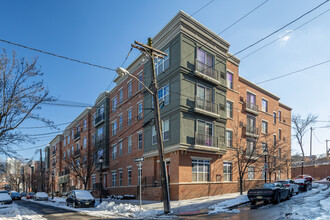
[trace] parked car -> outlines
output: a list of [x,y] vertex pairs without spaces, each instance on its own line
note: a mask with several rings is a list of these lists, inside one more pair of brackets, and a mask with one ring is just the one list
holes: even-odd
[[38,192],[34,195],[33,199],[36,201],[48,201],[48,197],[47,193],[43,192]]
[[22,192],[20,193],[21,197],[26,197],[27,193],[26,192]]
[[327,176],[326,179],[328,181],[330,181],[330,176]]
[[299,189],[300,191],[304,191],[311,190],[312,188],[312,183],[306,179],[302,178],[303,179],[295,179],[294,181],[297,185],[298,183]]
[[296,179],[305,179],[309,181],[311,184],[314,180],[314,178],[312,176],[304,174],[305,175],[300,175],[295,178]]
[[31,192],[27,194],[26,198],[29,199],[33,199],[35,195],[35,193]]
[[12,198],[9,196],[8,191],[0,191],[0,204],[12,204]]
[[81,207],[94,207],[95,205],[95,199],[91,194],[91,193],[85,190],[72,190],[68,195],[66,199],[66,204],[67,206],[71,205],[74,207],[72,208]]
[[14,191],[10,191],[10,193],[9,194],[13,201],[14,200],[21,200],[21,196],[18,192]]
[[290,194],[291,198],[295,193],[296,195],[299,194],[299,188],[298,184],[297,184],[291,179],[288,179],[284,180],[279,180],[275,182],[282,183],[286,188],[287,186],[290,190]]
[[66,197],[68,194],[68,192],[62,192],[61,196],[64,197]]
[[259,201],[264,201],[264,204],[268,204],[266,203],[271,202],[274,204],[278,204],[281,200],[290,199],[290,193],[289,188],[283,187],[285,186],[281,183],[265,183],[262,188],[258,188],[250,189],[247,194],[250,201],[252,205],[254,205]]

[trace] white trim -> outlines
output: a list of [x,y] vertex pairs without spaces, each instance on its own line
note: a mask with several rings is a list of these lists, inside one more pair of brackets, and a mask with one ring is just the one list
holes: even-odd
[[117,119],[115,119],[110,123],[113,124],[115,122],[117,122]]
[[263,97],[261,98],[268,102],[268,99],[267,99]]
[[212,158],[206,157],[194,156],[189,157],[193,160],[210,160],[211,162]]
[[123,169],[122,168],[118,168],[118,171],[122,171]]
[[137,106],[138,105],[142,103],[143,105],[143,100],[139,100],[141,101],[137,102]]
[[227,128],[226,127],[226,131],[233,131],[233,129]]
[[139,130],[141,131],[135,132],[138,134],[143,133],[143,130]]
[[234,71],[233,71],[229,69],[227,69],[227,73],[228,72],[234,75],[235,74]]
[[[245,90],[248,92],[256,96],[257,98],[257,95],[253,92],[249,90]],[[255,99],[255,101],[256,101],[256,100]]]
[[261,120],[268,123],[268,120],[263,119]]
[[113,173],[117,172],[117,170],[112,170],[109,172]]
[[126,167],[127,169],[131,169],[132,167],[132,165]]
[[131,83],[132,81],[132,80],[131,78],[128,82],[127,80],[127,84]]

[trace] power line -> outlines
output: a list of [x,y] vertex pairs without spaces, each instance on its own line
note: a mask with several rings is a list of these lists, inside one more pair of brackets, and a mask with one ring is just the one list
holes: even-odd
[[277,33],[285,28],[290,25],[294,23],[302,18],[315,10],[323,5],[329,1],[330,0],[327,0],[312,9],[308,11],[302,15],[290,22],[276,30],[264,37],[254,43],[253,43],[241,50],[232,55],[233,56],[234,56],[252,47],[268,38],[276,33]]
[[108,67],[107,67],[95,64],[90,63],[88,62],[75,59],[53,53],[45,51],[28,46],[16,43],[2,39],[0,39],[0,41],[4,42],[5,43],[13,45],[27,49],[35,51],[49,55],[60,58],[75,62],[91,66],[95,67],[112,71],[114,71],[116,70]]
[[206,4],[199,9],[191,15],[191,17],[196,14],[200,11],[202,10],[210,4],[216,0],[212,0]]
[[311,19],[294,29],[278,38],[263,46],[259,48],[248,54],[242,58],[240,58],[241,61],[246,58],[257,52],[262,49],[283,38],[283,37],[287,36],[291,34],[295,31],[309,23],[319,17],[328,12],[330,9],[327,10]]
[[327,61],[323,61],[323,62],[312,65],[299,70],[295,71],[285,74],[266,80],[256,83],[254,84],[260,84],[271,81],[281,78],[297,73],[313,68],[327,63],[330,62],[330,60],[325,60]]
[[[32,129],[45,128],[49,128],[49,126],[37,126],[35,127],[18,127],[18,129]],[[65,122],[67,123],[56,124],[53,126],[58,126],[70,124],[72,122]]]
[[240,21],[242,20],[249,15],[259,8],[267,2],[270,0],[267,0],[263,2],[252,10],[250,11],[246,14],[234,22],[219,33],[218,35],[222,34],[224,32],[229,29]]
[[312,132],[314,136],[321,145],[322,143],[317,137],[313,129]]

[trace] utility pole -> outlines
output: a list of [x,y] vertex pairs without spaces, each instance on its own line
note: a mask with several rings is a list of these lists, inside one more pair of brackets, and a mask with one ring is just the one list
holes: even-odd
[[41,191],[44,192],[44,186],[43,181],[44,183],[43,176],[43,166],[42,155],[42,151],[40,148],[40,162],[41,176]]
[[310,130],[311,131],[310,136],[310,156],[312,156],[312,136],[313,130],[316,130],[311,127]]
[[167,54],[152,47],[152,39],[148,37],[148,45],[143,44],[139,42],[135,41],[136,45],[132,44],[132,47],[139,49],[142,52],[147,53],[150,57],[151,66],[152,70],[152,83],[151,87],[154,103],[154,110],[155,126],[157,137],[157,144],[159,156],[161,172],[161,182],[163,198],[164,208],[164,213],[166,214],[170,213],[170,202],[169,189],[168,178],[166,170],[166,166],[164,158],[164,150],[163,143],[162,130],[159,105],[158,92],[157,77],[155,72],[154,59],[155,57],[164,58]]
[[328,141],[330,141],[330,140],[326,140],[326,156],[328,159],[329,156],[329,152],[330,154],[328,146]]

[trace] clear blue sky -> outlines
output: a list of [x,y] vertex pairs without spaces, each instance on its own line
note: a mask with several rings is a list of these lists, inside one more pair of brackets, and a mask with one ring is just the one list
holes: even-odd
[[[1,0],[0,5],[0,38],[66,56],[113,68],[120,67],[135,39],[145,43],[148,37],[153,37],[180,9],[191,15],[211,1],[184,0],[150,1],[91,1],[75,0],[67,1],[59,0],[55,1]],[[240,68],[240,75],[253,82],[257,82],[306,67],[330,59],[330,24],[330,11],[281,40],[276,42],[241,61]],[[54,97],[63,100],[89,104],[93,104],[98,95],[108,87],[116,72],[108,71],[53,57],[0,42],[0,48],[4,48],[9,52],[15,50],[18,56],[31,57],[39,56],[39,63],[44,74],[45,83]],[[259,85],[282,98],[282,102],[292,107],[294,112],[305,116],[309,113],[317,114],[320,120],[330,120],[329,113],[330,76],[329,71],[330,63],[277,80]],[[322,2],[322,0],[271,0],[231,28],[219,36],[231,43],[230,50],[233,54],[293,20]],[[265,0],[250,0],[224,1],[216,0],[192,16],[217,34]],[[58,124],[72,121],[84,108],[61,106],[44,106],[40,114],[49,118]],[[263,42],[239,55],[240,58],[291,30],[330,8],[329,2],[312,13]],[[325,152],[325,139],[330,139],[330,129],[316,129],[315,133],[320,142],[314,138],[314,152],[318,154]],[[34,144],[23,144],[16,149],[27,148],[46,144],[55,136],[47,135]],[[30,135],[56,131],[47,129],[22,130]],[[19,151],[24,158],[30,158],[35,150]],[[138,50],[133,52],[124,66],[125,67],[139,55]],[[306,153],[309,153],[309,133],[305,140]],[[41,123],[27,122],[23,126],[41,126]],[[299,152],[296,142],[292,141],[293,152]],[[317,123],[318,128],[326,123]],[[66,125],[59,127],[62,131]]]

